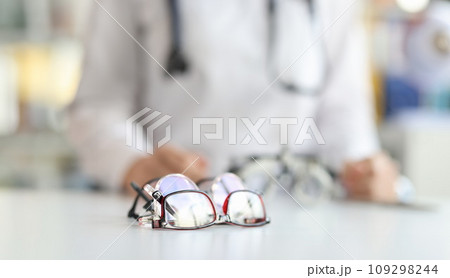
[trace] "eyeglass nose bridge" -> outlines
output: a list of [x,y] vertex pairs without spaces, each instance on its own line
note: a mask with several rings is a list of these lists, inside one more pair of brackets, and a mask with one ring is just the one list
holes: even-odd
[[215,220],[215,224],[218,224],[231,223],[231,220],[229,215],[227,214],[225,215],[218,215],[218,217],[216,221]]

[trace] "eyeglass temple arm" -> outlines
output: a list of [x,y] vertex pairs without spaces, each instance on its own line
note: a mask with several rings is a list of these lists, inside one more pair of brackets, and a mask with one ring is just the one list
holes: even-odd
[[[144,190],[150,194],[153,198],[154,199],[162,205],[163,201],[163,197],[161,192],[153,188],[150,184],[146,184],[144,187]],[[172,215],[175,215],[176,213],[176,212],[170,205],[166,203],[166,208],[168,212]]]
[[[139,216],[139,215],[135,213],[136,206],[139,198],[140,197],[144,198],[146,201],[147,202],[146,206],[153,201],[146,196],[148,195],[143,194],[142,189],[143,191],[143,186],[141,189],[135,182],[131,182],[131,185],[132,187],[138,194],[135,199],[131,208],[128,213],[128,217],[137,219]],[[148,184],[151,184],[160,179],[160,177],[158,177],[153,179],[152,179],[147,182],[146,182],[144,186]]]
[[132,188],[138,193],[138,194],[135,199],[132,206],[129,211],[128,213],[128,217],[137,219],[140,216],[135,212],[137,203],[139,199],[139,197],[141,197],[147,202],[145,206],[145,207],[149,206],[147,205],[153,201],[153,200],[143,193],[142,190],[136,183],[132,182],[131,183]]

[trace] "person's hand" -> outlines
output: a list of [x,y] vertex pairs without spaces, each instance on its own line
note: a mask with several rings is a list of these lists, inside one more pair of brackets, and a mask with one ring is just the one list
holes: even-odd
[[393,203],[397,201],[397,196],[395,186],[398,176],[398,169],[396,165],[386,153],[380,153],[361,161],[346,163],[341,174],[341,180],[348,193],[350,198],[355,199],[380,202],[389,203]]
[[160,177],[172,173],[182,173],[190,178],[194,181],[197,181],[206,176],[207,172],[207,162],[203,157],[195,153],[169,146],[167,145],[157,150],[153,155],[146,156],[140,159],[130,166],[124,179],[123,184],[124,187],[127,192],[134,192],[130,185],[131,181],[135,182],[139,185],[142,185],[146,182],[154,178]]

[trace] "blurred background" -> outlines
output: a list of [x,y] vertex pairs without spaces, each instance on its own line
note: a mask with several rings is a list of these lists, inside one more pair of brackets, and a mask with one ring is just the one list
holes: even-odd
[[[0,187],[34,187],[38,188],[61,187],[85,188],[94,186],[80,172],[74,152],[64,134],[67,124],[65,109],[74,99],[81,73],[84,35],[87,29],[90,10],[95,3],[91,0],[0,0]],[[415,185],[420,196],[450,196],[450,172],[447,167],[450,160],[450,0],[361,0],[366,2],[364,21],[367,29],[372,63],[372,71],[376,110],[383,145],[399,163],[404,174],[410,178]]]

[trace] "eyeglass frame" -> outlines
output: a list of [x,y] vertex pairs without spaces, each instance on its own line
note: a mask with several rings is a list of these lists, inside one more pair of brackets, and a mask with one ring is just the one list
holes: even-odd
[[[335,179],[337,175],[332,171],[319,162],[314,156],[306,155],[301,155],[301,156],[290,153],[288,149],[284,149],[279,153],[271,155],[256,155],[247,157],[239,163],[234,163],[228,168],[228,172],[232,173],[237,175],[239,173],[247,167],[255,163],[254,159],[255,160],[265,159],[280,163],[281,169],[279,173],[275,175],[275,180],[280,180],[283,178],[287,177],[289,180],[287,187],[290,190],[297,186],[302,177],[293,169],[289,159],[295,159],[301,162],[301,163],[310,164],[312,163],[320,167],[323,174],[328,176],[326,178],[330,180],[332,184]],[[328,189],[327,190],[333,191],[329,186],[325,184]],[[267,190],[263,190],[264,192]]]
[[[143,221],[150,222],[153,228],[161,228],[179,230],[194,230],[206,228],[213,225],[220,224],[227,224],[245,227],[257,227],[262,226],[271,222],[270,218],[267,215],[265,205],[261,194],[251,190],[245,189],[233,191],[228,194],[224,202],[223,207],[224,210],[228,210],[228,203],[229,199],[234,193],[243,192],[251,193],[257,195],[260,200],[264,214],[264,221],[256,224],[244,224],[231,221],[229,214],[223,210],[223,214],[217,214],[216,206],[208,194],[200,190],[181,190],[170,193],[164,196],[159,190],[153,191],[161,195],[161,215],[157,215],[153,205],[155,201],[154,197],[151,199],[142,192],[144,191],[148,193],[145,189],[146,185],[152,187],[151,183],[164,179],[164,176],[159,178],[155,178],[146,183],[140,188],[136,183],[132,182],[131,183],[132,188],[138,193],[128,213],[128,217],[137,219],[141,224]],[[197,193],[202,194],[207,198],[210,203],[214,213],[214,220],[208,224],[195,227],[185,227],[187,228],[171,226],[165,219],[166,199],[170,196],[183,193]],[[136,214],[135,211],[139,197],[142,197],[147,203],[142,207],[149,211],[154,214],[147,216],[141,216]],[[203,179],[198,183],[210,180],[214,181],[217,177],[213,178],[209,178]],[[184,175],[178,174],[172,174],[178,176],[185,177]]]

